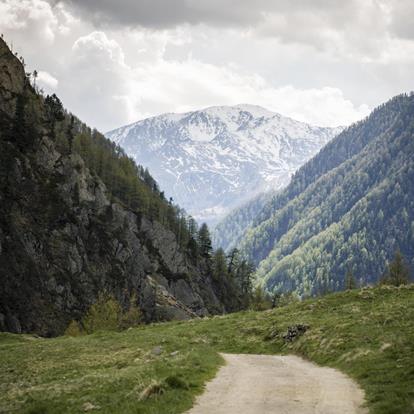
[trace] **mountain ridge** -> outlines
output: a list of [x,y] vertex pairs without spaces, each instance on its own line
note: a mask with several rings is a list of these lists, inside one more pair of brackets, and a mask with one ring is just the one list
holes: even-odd
[[294,171],[315,153],[335,135],[343,129],[342,127],[332,128],[312,126],[281,115],[256,105],[243,104],[232,106],[213,106],[197,111],[193,111],[180,114],[165,114],[145,119],[108,132],[106,136],[123,147],[128,154],[138,163],[148,167],[161,186],[192,215],[200,221],[206,221],[213,225],[228,212],[257,195],[274,187],[281,188],[287,184]]

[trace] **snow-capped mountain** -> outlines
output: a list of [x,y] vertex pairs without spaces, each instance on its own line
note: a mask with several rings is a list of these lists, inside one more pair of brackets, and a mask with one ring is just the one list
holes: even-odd
[[213,224],[225,216],[229,211],[262,192],[283,187],[288,183],[292,173],[310,158],[342,129],[312,126],[283,116],[255,105],[239,105],[235,106],[218,106],[181,114],[166,114],[145,119],[109,132],[105,135],[122,147],[138,163],[148,168],[166,194],[198,220]]

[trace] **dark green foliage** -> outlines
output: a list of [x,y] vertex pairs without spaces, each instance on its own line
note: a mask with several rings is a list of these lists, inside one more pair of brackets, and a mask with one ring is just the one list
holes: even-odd
[[27,93],[27,87],[25,87],[22,94],[19,94],[16,98],[15,112],[9,128],[2,123],[2,128],[5,128],[4,139],[10,142],[17,144],[17,147],[23,152],[30,150],[38,139],[38,133],[33,123],[30,112],[31,100],[30,94]]
[[62,103],[55,93],[51,95],[47,95],[44,102],[45,102],[46,111],[50,123],[53,124],[60,121],[64,121],[65,115]]
[[345,287],[347,290],[351,290],[357,288],[357,285],[354,274],[350,268],[348,268],[348,269],[345,276]]
[[400,249],[407,259],[409,266],[414,264],[414,95],[399,95],[378,108],[365,120],[352,125],[333,140],[295,174],[289,186],[268,203],[257,218],[251,229],[246,232],[240,245],[244,254],[258,266],[257,276],[265,282],[268,290],[295,291],[303,295],[315,295],[345,288],[345,274],[350,267],[360,279],[355,282],[363,285],[377,282],[396,249]]
[[207,259],[211,257],[212,249],[212,244],[210,234],[208,227],[206,223],[203,223],[198,233],[199,252],[202,257],[207,258]]
[[55,94],[47,95],[44,101],[47,119],[50,125],[51,133],[52,138],[56,139],[56,125],[57,123],[65,120],[65,112],[62,104],[60,100]]
[[385,284],[388,284],[396,286],[404,285],[409,283],[410,273],[409,268],[406,263],[400,251],[396,251],[394,258],[388,265],[385,273],[383,278],[381,282]]
[[189,388],[188,385],[185,380],[175,375],[170,375],[164,380],[165,384],[172,388],[179,389],[187,389]]
[[235,249],[226,257],[224,250],[220,248],[214,252],[212,259],[212,276],[217,288],[216,293],[220,301],[224,303],[227,310],[234,311],[249,308],[252,302],[253,296],[253,266],[241,258],[238,250]]

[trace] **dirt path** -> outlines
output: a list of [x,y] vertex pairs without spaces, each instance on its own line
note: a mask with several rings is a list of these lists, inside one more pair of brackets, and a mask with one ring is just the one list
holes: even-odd
[[227,364],[221,368],[215,378],[207,384],[205,392],[198,398],[195,405],[187,414],[310,414],[358,414],[368,412],[361,408],[364,398],[362,390],[349,378],[337,370],[319,367],[298,357],[292,356],[241,355],[223,354]]

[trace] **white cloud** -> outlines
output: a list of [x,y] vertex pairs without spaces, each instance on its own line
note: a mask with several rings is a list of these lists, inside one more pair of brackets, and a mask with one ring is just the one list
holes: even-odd
[[[406,0],[372,0],[337,2],[329,0],[301,1],[294,4],[287,0],[257,0],[255,11],[251,13],[251,1],[242,0],[232,9],[226,1],[221,11],[217,6],[220,0],[179,2],[187,14],[150,7],[152,3],[128,1],[117,5],[107,2],[95,10],[94,2],[84,2],[81,10],[62,2],[39,0],[0,0],[0,25],[8,42],[13,42],[15,49],[24,56],[30,72],[34,68],[53,77],[44,76],[42,85],[55,91],[67,107],[90,125],[106,130],[143,117],[170,111],[183,111],[213,105],[245,103],[257,104],[298,119],[321,125],[347,124],[366,115],[369,109],[398,93],[412,89],[412,74],[414,70],[414,41],[410,40],[409,16],[412,9]],[[120,8],[100,25],[95,11],[103,12]],[[140,16],[129,13],[137,8],[144,7]],[[137,18],[140,26],[133,26]]]
[[[259,75],[244,73],[240,68],[229,65],[213,65],[188,57],[182,61],[165,59],[163,55],[146,59],[141,48],[141,58],[132,65],[126,65],[122,47],[113,39],[109,39],[105,33],[96,31],[77,39],[72,48],[74,54],[72,71],[83,71],[76,86],[81,94],[86,89],[89,97],[95,104],[92,111],[85,108],[95,125],[99,123],[106,130],[144,117],[166,112],[178,112],[191,110],[212,105],[251,103],[261,105],[291,117],[315,124],[324,125],[337,125],[348,124],[366,115],[368,111],[367,105],[355,108],[351,101],[345,99],[339,88],[301,89],[291,86],[275,87]],[[141,46],[146,42],[141,38]],[[147,40],[152,43],[154,39]]]
[[[87,60],[92,59],[95,64],[97,59],[102,59],[104,64],[107,58],[108,58],[115,63],[122,65],[124,61],[124,54],[121,48],[117,42],[109,39],[104,32],[95,31],[87,35],[78,38],[73,45],[72,49],[76,54],[78,58]],[[101,68],[105,70],[105,67]]]
[[55,39],[55,32],[58,26],[58,21],[52,10],[51,6],[47,1],[39,0],[3,0],[0,4],[0,24],[3,29],[9,32],[15,32],[16,37],[20,40],[27,36],[34,44],[38,41],[45,41],[50,44]]
[[42,86],[47,88],[45,89],[49,89],[54,90],[57,88],[58,84],[58,80],[49,73],[45,71],[39,71],[38,73],[37,82],[42,88]]

